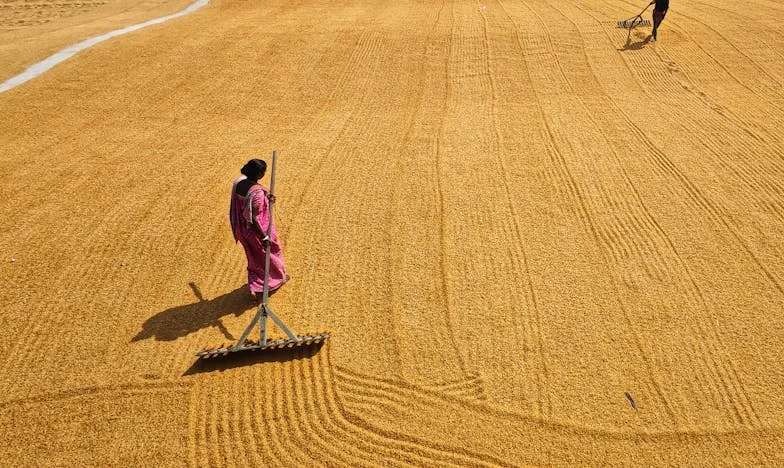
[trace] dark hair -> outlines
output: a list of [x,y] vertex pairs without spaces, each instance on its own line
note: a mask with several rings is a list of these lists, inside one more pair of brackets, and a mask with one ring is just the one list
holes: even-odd
[[266,171],[267,165],[265,161],[258,159],[251,159],[244,165],[240,171],[244,175],[250,179],[257,180],[262,177],[263,177]]

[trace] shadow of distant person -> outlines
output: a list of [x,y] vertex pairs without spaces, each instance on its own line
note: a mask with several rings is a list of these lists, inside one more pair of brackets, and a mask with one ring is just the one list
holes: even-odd
[[639,40],[635,42],[631,42],[631,35],[627,36],[627,41],[622,48],[618,49],[619,51],[638,50],[642,49],[646,45],[651,41],[652,37],[651,35],[646,36],[643,40]]
[[159,341],[171,341],[208,327],[217,327],[228,340],[235,340],[222,323],[220,318],[232,314],[238,316],[247,311],[258,306],[250,296],[247,285],[243,285],[230,292],[210,300],[205,300],[196,284],[192,282],[189,284],[199,302],[174,307],[160,312],[146,320],[142,326],[142,330],[130,341],[134,342],[149,338],[154,338]]

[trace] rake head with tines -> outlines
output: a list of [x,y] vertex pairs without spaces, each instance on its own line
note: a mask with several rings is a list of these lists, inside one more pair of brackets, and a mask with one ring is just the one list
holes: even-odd
[[626,20],[618,21],[618,27],[626,29],[629,29],[640,26],[651,26],[651,21],[646,19],[642,19],[640,16]]
[[245,351],[258,351],[300,347],[314,345],[318,345],[326,341],[329,337],[329,333],[319,333],[300,336],[293,338],[273,340],[268,339],[264,345],[260,345],[259,343],[252,340],[246,340],[243,344],[223,345],[218,348],[203,350],[195,354],[201,358],[206,358],[224,356],[234,352]]

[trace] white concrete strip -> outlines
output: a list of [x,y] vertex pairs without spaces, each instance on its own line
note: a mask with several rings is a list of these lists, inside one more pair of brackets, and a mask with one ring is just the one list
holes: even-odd
[[72,45],[33,65],[20,74],[13,77],[0,84],[0,93],[7,91],[36,77],[47,71],[56,65],[68,59],[79,52],[111,38],[141,29],[146,27],[164,22],[174,18],[186,15],[196,10],[209,3],[209,0],[198,0],[180,12],[150,20],[145,22],[109,32],[102,35],[87,39],[79,43]]

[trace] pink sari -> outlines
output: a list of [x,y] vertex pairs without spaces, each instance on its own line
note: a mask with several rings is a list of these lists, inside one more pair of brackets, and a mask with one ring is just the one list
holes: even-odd
[[[234,238],[243,245],[248,263],[248,283],[251,293],[261,293],[263,289],[265,258],[266,252],[260,235],[251,223],[252,213],[251,205],[257,209],[256,223],[265,231],[268,227],[270,210],[267,195],[267,189],[259,185],[252,186],[246,196],[242,196],[236,193],[236,185],[246,177],[241,177],[233,183],[229,216]],[[271,232],[267,233],[269,237],[270,257],[269,291],[275,290],[284,284],[288,278],[286,274],[284,261],[275,226],[273,221]]]

